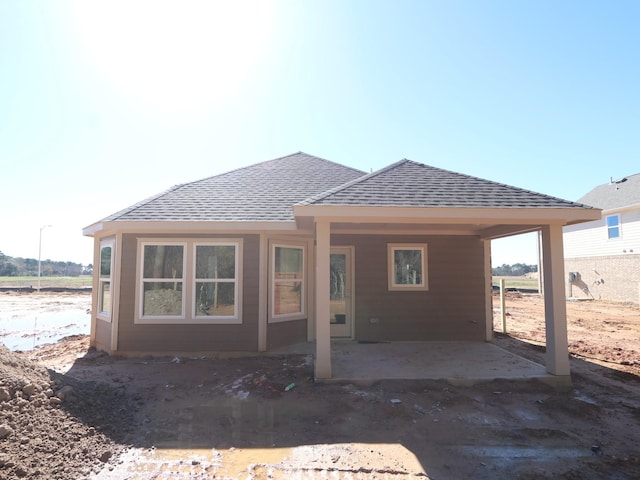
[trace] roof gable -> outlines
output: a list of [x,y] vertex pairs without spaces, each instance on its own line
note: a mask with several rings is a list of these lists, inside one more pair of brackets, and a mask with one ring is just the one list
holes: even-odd
[[107,217],[102,221],[206,221],[243,222],[294,221],[292,206],[298,202],[310,196],[315,195],[364,175],[364,172],[298,151],[294,154],[239,169],[193,182],[175,186],[164,192]]
[[586,208],[583,205],[546,195],[430,166],[404,159],[378,171],[364,176],[329,191],[305,200],[298,205],[369,206],[373,207],[392,206],[406,207],[483,208]]
[[605,210],[609,210],[626,207],[634,205],[640,205],[640,174],[634,174],[596,187],[578,200],[579,202]]

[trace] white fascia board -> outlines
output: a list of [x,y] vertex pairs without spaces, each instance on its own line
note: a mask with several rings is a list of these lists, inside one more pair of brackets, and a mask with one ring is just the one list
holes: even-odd
[[221,222],[176,221],[108,221],[106,222],[100,222],[85,228],[83,231],[84,235],[93,236],[97,233],[115,232],[126,233],[183,233],[187,234],[219,232],[249,232],[272,231],[294,231],[298,230],[296,222]]
[[636,210],[640,210],[640,204],[636,204],[632,205],[629,205],[621,207],[614,208],[606,210],[602,210],[602,214],[603,218],[604,216]]
[[103,224],[102,222],[98,222],[83,228],[82,232],[84,237],[85,236],[94,237],[96,233],[100,232],[104,229]]
[[369,222],[400,223],[443,223],[443,219],[452,224],[462,223],[481,224],[485,223],[490,224],[500,223],[505,224],[546,224],[559,222],[572,223],[599,219],[601,214],[599,209],[563,208],[461,208],[387,207],[328,206],[294,206],[294,215],[302,217],[328,218],[332,221],[356,223]]

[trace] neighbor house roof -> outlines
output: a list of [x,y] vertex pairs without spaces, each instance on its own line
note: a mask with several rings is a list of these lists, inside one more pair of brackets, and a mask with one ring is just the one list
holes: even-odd
[[380,206],[468,208],[585,208],[584,205],[542,194],[430,166],[404,159],[385,168],[357,179],[299,203],[299,205],[317,205]]
[[608,183],[597,186],[578,200],[580,202],[604,210],[609,210],[626,207],[634,205],[640,205],[640,174],[635,174],[616,180],[612,180]]
[[294,221],[292,206],[301,200],[362,176],[364,172],[298,151],[294,154],[242,168],[200,180],[175,186],[166,191],[107,217],[101,221],[195,221],[243,222]]

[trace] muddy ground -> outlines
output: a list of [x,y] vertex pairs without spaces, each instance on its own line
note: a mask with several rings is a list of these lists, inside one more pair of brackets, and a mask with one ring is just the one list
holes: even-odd
[[[640,479],[640,314],[638,306],[591,301],[567,303],[573,388],[562,393],[537,382],[496,381],[467,388],[436,381],[382,382],[370,386],[314,384],[310,358],[303,356],[236,358],[199,357],[123,358],[89,350],[87,336],[77,336],[18,355],[0,347],[0,478],[70,479],[268,478],[489,479],[503,478]],[[544,337],[543,302],[539,297],[511,294],[507,302],[507,335],[496,333],[496,344],[543,364]],[[22,310],[60,304],[52,297],[21,296]],[[495,325],[498,331],[502,325],[496,312]],[[89,302],[88,295],[77,300]]]

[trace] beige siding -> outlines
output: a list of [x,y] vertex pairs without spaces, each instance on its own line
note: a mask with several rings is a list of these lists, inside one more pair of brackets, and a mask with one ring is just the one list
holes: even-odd
[[286,322],[272,323],[268,324],[267,337],[267,350],[271,350],[275,348],[297,343],[302,343],[307,341],[307,319],[299,320]]
[[96,323],[96,328],[95,345],[96,349],[109,352],[111,348],[112,323],[101,319],[94,320]]
[[[333,235],[332,246],[355,246],[355,338],[361,341],[440,341],[447,340],[470,341],[483,341],[485,337],[485,285],[482,241],[478,237],[466,236],[391,236]],[[428,272],[429,290],[409,292],[389,291],[387,280],[387,243],[428,243]]]
[[[234,235],[233,238],[243,238],[243,269],[242,276],[243,288],[242,311],[242,324],[236,325],[186,324],[134,324],[137,253],[137,235],[124,235],[122,245],[122,274],[120,288],[118,351],[125,352],[180,352],[245,351],[257,351],[258,293],[259,235]],[[188,237],[202,239],[230,238],[226,236],[194,236]],[[159,238],[172,238],[181,239],[186,238],[163,235]],[[143,238],[154,238],[146,234]]]
[[564,227],[564,246],[565,258],[576,258],[592,256],[596,257],[620,255],[631,253],[640,253],[640,210],[620,212],[621,232],[621,238],[609,239],[607,235],[607,230],[604,217],[608,215],[604,212],[601,220]]

